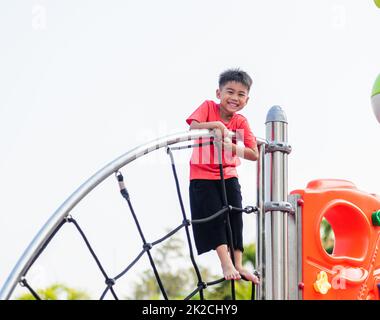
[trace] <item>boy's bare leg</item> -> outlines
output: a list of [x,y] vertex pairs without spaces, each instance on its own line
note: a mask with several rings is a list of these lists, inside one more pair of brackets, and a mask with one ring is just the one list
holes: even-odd
[[242,276],[248,280],[249,281],[251,281],[256,284],[259,284],[260,281],[258,277],[248,270],[243,267],[242,262],[242,251],[238,250],[234,250],[235,266],[235,267],[240,274]]
[[220,259],[223,272],[223,274],[226,280],[237,280],[241,279],[241,277],[238,270],[235,268],[233,264],[228,250],[228,246],[225,244],[218,246],[216,249],[219,259]]

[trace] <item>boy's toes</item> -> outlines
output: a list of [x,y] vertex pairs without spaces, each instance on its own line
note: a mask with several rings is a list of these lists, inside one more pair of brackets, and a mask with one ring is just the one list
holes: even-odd
[[256,284],[259,284],[260,282],[259,278],[253,273],[250,272],[244,269],[241,269],[240,272],[241,278],[242,278],[247,281],[250,281]]
[[253,283],[258,284],[260,284],[260,279],[256,276],[254,274]]

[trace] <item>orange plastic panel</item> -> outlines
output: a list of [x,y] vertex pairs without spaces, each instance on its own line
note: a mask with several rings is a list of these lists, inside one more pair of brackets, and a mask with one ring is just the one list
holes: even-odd
[[[323,179],[310,182],[304,190],[295,190],[291,194],[298,194],[303,198],[302,217],[302,265],[303,299],[380,299],[377,286],[380,282],[380,257],[379,253],[380,237],[380,226],[372,226],[371,217],[373,212],[380,209],[380,197],[358,190],[353,183],[344,180]],[[334,251],[331,255],[326,252],[322,245],[320,235],[320,223],[325,217],[332,227],[335,237]],[[329,288],[323,291],[319,288]]]

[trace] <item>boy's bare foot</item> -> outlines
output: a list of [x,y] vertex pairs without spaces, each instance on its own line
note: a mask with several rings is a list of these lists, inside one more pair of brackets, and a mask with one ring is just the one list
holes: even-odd
[[259,278],[251,272],[247,270],[242,267],[241,268],[237,268],[238,272],[240,273],[241,277],[248,281],[251,281],[256,284],[259,284],[260,282]]
[[235,269],[235,268],[231,262],[230,264],[224,265],[222,265],[223,274],[226,280],[237,280],[241,279],[241,277],[239,271]]

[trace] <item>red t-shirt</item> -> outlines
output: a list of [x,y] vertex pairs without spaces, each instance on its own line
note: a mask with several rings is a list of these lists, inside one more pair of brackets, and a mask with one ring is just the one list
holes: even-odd
[[[220,116],[220,105],[213,101],[205,100],[185,121],[190,125],[193,120],[200,122],[206,122],[219,121],[223,122],[228,129],[236,133],[238,141],[242,141],[246,147],[253,148],[257,145],[256,139],[251,130],[247,120],[244,116],[235,113],[228,123],[222,120]],[[194,147],[190,163],[190,180],[197,179],[204,179],[215,180],[220,179],[219,163],[216,145],[208,145],[200,147]],[[225,179],[234,177],[238,177],[236,168],[240,163],[240,158],[236,155],[232,155],[231,151],[223,151],[223,159],[222,157],[224,175]],[[199,139],[194,143],[204,143],[209,141],[211,139]],[[237,142],[234,137],[233,144]]]

